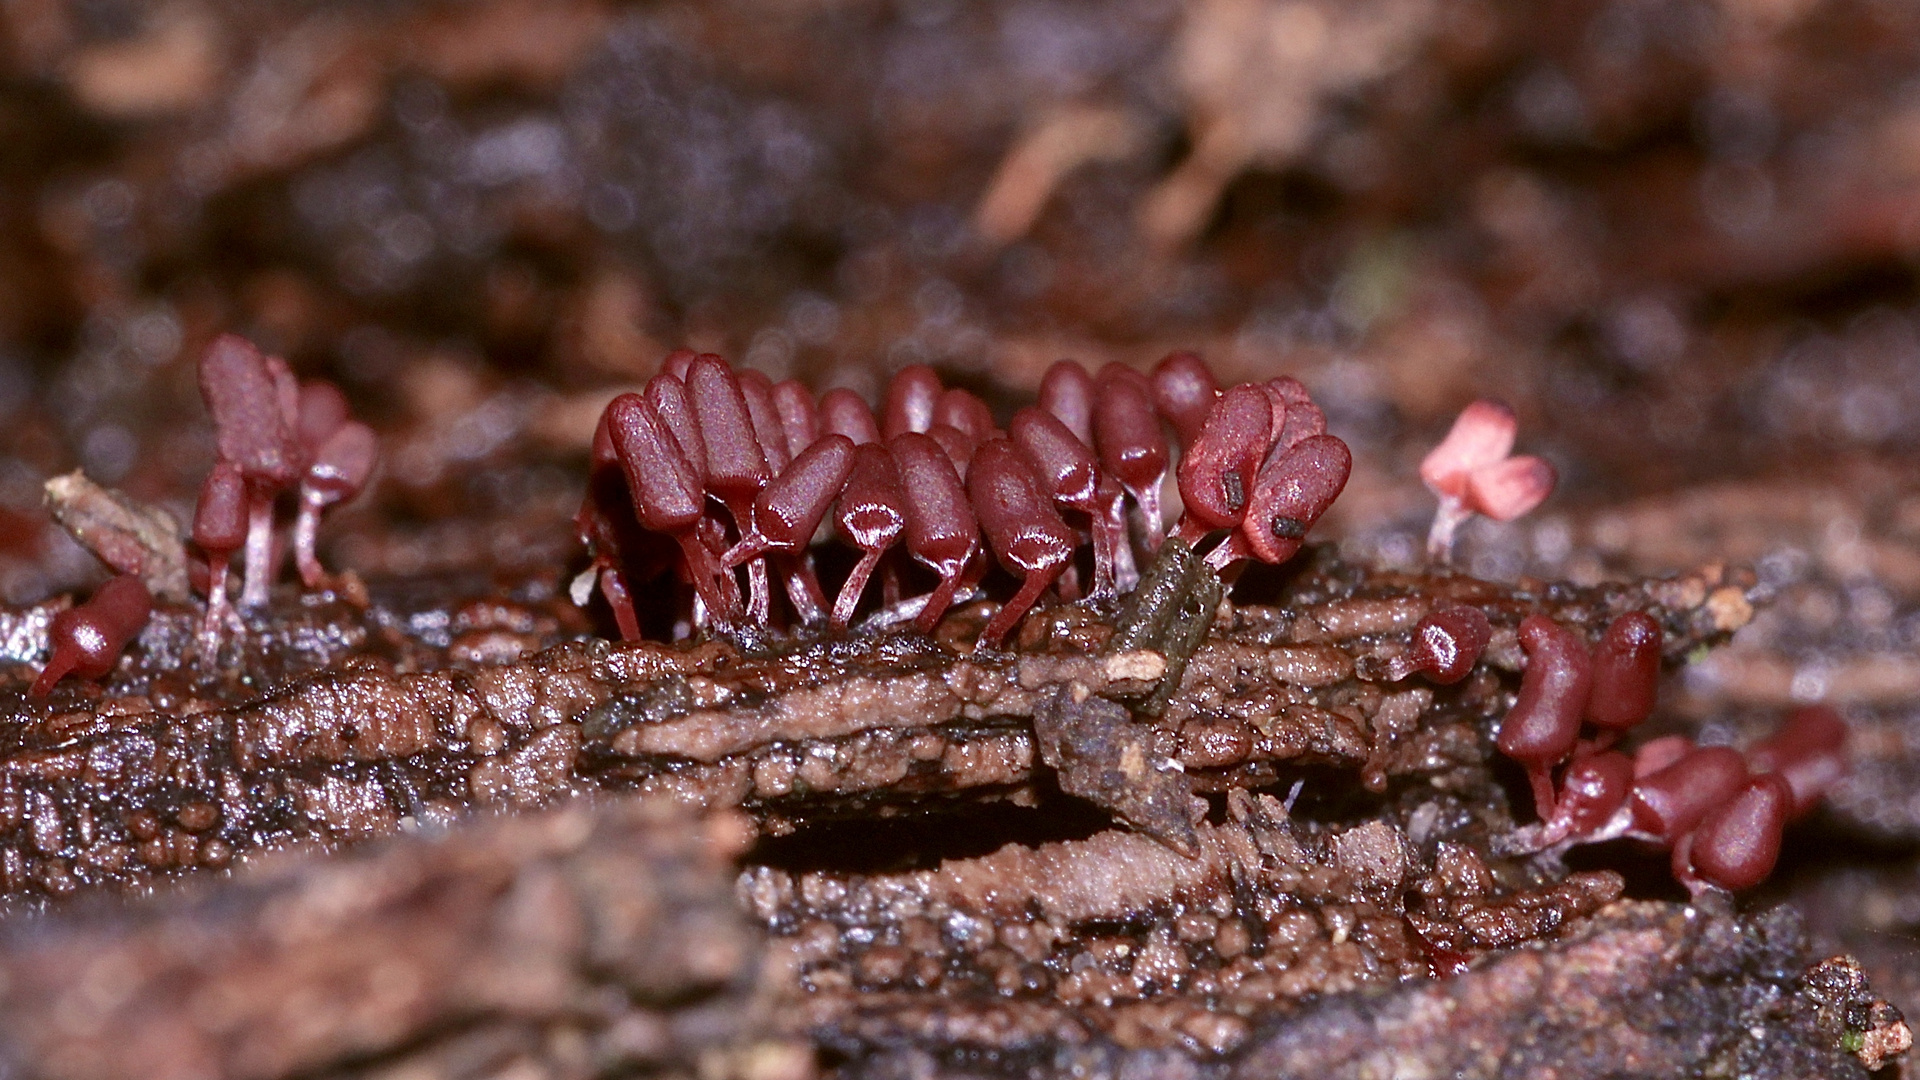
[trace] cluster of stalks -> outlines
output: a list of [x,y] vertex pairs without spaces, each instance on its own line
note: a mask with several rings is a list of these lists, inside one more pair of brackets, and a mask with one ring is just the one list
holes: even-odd
[[[291,531],[291,550],[305,588],[322,589],[333,581],[316,557],[317,529],[323,511],[358,494],[368,482],[378,459],[377,438],[370,427],[352,419],[341,390],[326,380],[299,381],[282,358],[264,355],[250,342],[233,334],[216,339],[199,361],[199,384],[216,432],[217,456],[196,503],[191,539],[205,560],[192,566],[192,576],[208,598],[202,630],[202,653],[213,657],[233,614],[228,597],[228,567],[233,552],[244,549],[244,571],[238,606],[247,610],[265,604],[289,545],[280,542],[276,525],[276,499],[283,491],[297,490],[298,507]],[[153,597],[138,573],[125,573],[108,582],[84,603],[56,615],[50,625],[48,658],[29,692],[42,696],[68,674],[90,679],[105,676],[150,619]]]
[[292,551],[304,586],[312,590],[326,587],[331,580],[315,554],[318,522],[325,509],[353,497],[367,484],[378,458],[377,437],[367,425],[351,419],[346,399],[336,386],[324,380],[299,381],[282,358],[263,355],[249,340],[226,334],[212,343],[199,365],[199,384],[217,435],[217,460],[202,486],[193,521],[192,539],[206,559],[208,601],[202,639],[212,653],[228,620],[227,574],[233,551],[244,551],[244,569],[238,604],[243,611],[265,604],[284,552],[276,542],[276,497],[285,490],[297,490],[299,507],[292,531]]
[[[626,639],[642,634],[632,597],[634,583],[670,573],[690,590],[678,630],[774,626],[773,577],[779,575],[794,622],[841,632],[852,622],[877,569],[885,612],[926,631],[989,571],[989,551],[1021,584],[981,631],[978,647],[995,648],[1049,588],[1070,601],[1082,595],[1078,554],[1091,547],[1089,597],[1111,600],[1138,584],[1136,549],[1154,552],[1168,535],[1205,550],[1205,563],[1221,573],[1248,559],[1284,563],[1345,486],[1352,457],[1300,383],[1290,377],[1222,389],[1196,355],[1174,352],[1147,374],[1110,363],[1095,376],[1070,359],[1054,364],[1042,381],[1039,404],[1018,410],[1003,430],[986,404],[963,389],[945,387],[928,366],[910,366],[894,376],[878,415],[865,400],[842,388],[816,398],[798,382],[773,383],[757,371],[736,371],[719,355],[673,353],[642,392],[621,395],[606,408],[595,436],[590,490],[576,522],[594,557],[593,574]],[[818,579],[815,542],[831,534],[859,554],[829,606]],[[908,601],[899,598],[899,548],[938,575],[932,591]],[[1169,531],[1159,495],[1172,466],[1185,510]]]

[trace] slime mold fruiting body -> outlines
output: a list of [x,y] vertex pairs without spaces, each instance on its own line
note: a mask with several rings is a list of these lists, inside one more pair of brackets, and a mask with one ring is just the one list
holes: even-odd
[[[922,364],[904,368],[890,383],[879,415],[849,390],[831,390],[817,401],[795,382],[773,385],[755,372],[737,372],[717,355],[670,355],[643,394],[624,394],[608,407],[595,441],[593,481],[577,522],[623,639],[641,634],[630,578],[671,570],[693,590],[687,627],[768,630],[782,621],[773,590],[776,567],[794,624],[840,632],[854,621],[870,576],[881,570],[889,607],[925,633],[999,561],[1020,583],[976,639],[980,648],[996,648],[1051,588],[1065,600],[1079,597],[1079,552],[1091,547],[1091,599],[1109,603],[1136,584],[1135,544],[1156,551],[1163,539],[1161,490],[1179,443],[1177,484],[1185,510],[1173,535],[1204,550],[1205,564],[1220,572],[1250,558],[1276,564],[1292,557],[1347,482],[1352,457],[1297,380],[1219,388],[1195,355],[1175,352],[1147,375],[1111,364],[1094,376],[1072,360],[1055,363],[1041,383],[1038,405],[1020,410],[1003,432],[985,403]],[[839,540],[860,554],[829,606],[817,581],[812,541],[826,520]],[[938,577],[924,596],[894,604],[900,566],[886,561],[898,547]],[[671,539],[681,556],[662,564],[650,536]],[[746,570],[745,604],[735,569]],[[1129,501],[1140,522],[1129,529]]]

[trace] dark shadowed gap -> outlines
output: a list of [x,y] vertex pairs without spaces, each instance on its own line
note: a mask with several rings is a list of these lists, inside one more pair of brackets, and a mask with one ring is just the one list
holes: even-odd
[[1038,807],[1022,807],[1002,802],[943,808],[896,817],[868,817],[823,821],[809,825],[785,837],[763,837],[747,855],[743,862],[794,872],[827,871],[850,873],[882,873],[932,868],[947,860],[980,857],[1009,844],[1031,845],[1087,838],[1114,825],[1110,817],[1091,804],[1048,789],[1042,796]]

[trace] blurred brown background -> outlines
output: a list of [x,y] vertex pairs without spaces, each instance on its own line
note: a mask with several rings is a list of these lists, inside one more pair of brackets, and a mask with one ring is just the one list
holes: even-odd
[[193,359],[214,334],[232,329],[341,384],[387,440],[378,490],[328,520],[328,560],[380,581],[443,571],[560,576],[580,558],[569,525],[594,416],[677,345],[716,350],[775,375],[875,392],[890,369],[922,360],[1009,407],[1056,357],[1149,363],[1173,345],[1199,348],[1224,379],[1291,371],[1306,380],[1357,453],[1356,477],[1329,528],[1363,555],[1406,563],[1431,507],[1411,467],[1463,402],[1492,393],[1517,406],[1524,445],[1560,466],[1562,490],[1534,522],[1469,535],[1466,568],[1491,577],[1653,572],[1721,558],[1756,565],[1767,609],[1733,646],[1690,670],[1670,700],[1673,722],[1722,742],[1767,729],[1790,704],[1826,699],[1849,711],[1862,763],[1828,816],[1800,834],[1776,892],[1798,899],[1822,935],[1862,954],[1883,993],[1907,1005],[1920,987],[1920,879],[1912,852],[1920,824],[1920,483],[1920,7],[1907,0],[998,0],[725,0],[713,3],[0,0],[0,600],[18,605],[98,580],[99,567],[47,520],[40,484],[72,467],[187,516],[213,444],[194,386]]
[[[596,407],[680,343],[719,350],[768,372],[872,390],[888,369],[925,359],[960,381],[1019,393],[1058,355],[1148,362],[1171,344],[1199,346],[1225,377],[1289,370],[1306,378],[1367,461],[1345,516],[1369,525],[1426,512],[1404,485],[1407,458],[1471,395],[1497,392],[1522,410],[1527,438],[1563,468],[1563,500],[1594,501],[1863,455],[1900,460],[1920,428],[1920,337],[1914,325],[1914,254],[1920,251],[1920,9],[1898,0],[1428,0],[860,2],[335,4],[7,0],[0,16],[0,496],[0,598],[21,603],[85,580],[90,564],[44,524],[38,484],[68,467],[182,507],[211,453],[189,376],[200,342],[232,328],[343,384],[392,439],[380,506],[404,523],[562,507]],[[477,551],[473,538],[363,554],[370,573],[553,558],[565,532]]]

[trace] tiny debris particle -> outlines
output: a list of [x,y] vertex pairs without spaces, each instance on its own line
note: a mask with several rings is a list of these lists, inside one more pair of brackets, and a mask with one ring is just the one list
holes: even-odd
[[1715,630],[1724,633],[1732,633],[1751,622],[1754,612],[1752,605],[1741,589],[1731,586],[1723,586],[1709,594],[1704,606]]
[[155,598],[172,603],[186,603],[190,598],[186,551],[179,523],[163,509],[144,505],[121,492],[97,484],[79,470],[47,480],[43,488],[50,515],[80,543],[118,573],[138,575]]
[[1143,649],[1110,655],[1103,661],[1106,676],[1110,682],[1155,683],[1168,671],[1166,657],[1158,652]]

